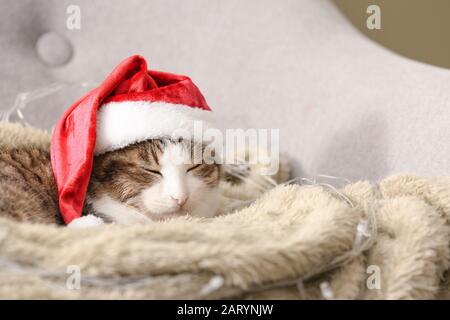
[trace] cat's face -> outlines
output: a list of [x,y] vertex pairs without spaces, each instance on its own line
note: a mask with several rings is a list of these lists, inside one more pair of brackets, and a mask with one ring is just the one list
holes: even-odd
[[202,146],[193,144],[189,141],[149,140],[118,150],[95,157],[88,194],[88,201],[96,213],[107,220],[128,224],[148,220],[161,220],[180,215],[188,215],[206,217],[215,215],[219,204],[219,196],[218,187],[220,175],[220,167],[216,164],[206,164],[202,154]]

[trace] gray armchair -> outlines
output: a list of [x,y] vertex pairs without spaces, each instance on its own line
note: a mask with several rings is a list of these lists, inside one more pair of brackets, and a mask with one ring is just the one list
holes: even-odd
[[[280,128],[280,149],[295,161],[295,174],[304,176],[326,174],[355,179],[377,179],[391,173],[408,171],[422,175],[450,174],[450,71],[403,58],[368,40],[349,24],[332,3],[324,0],[246,0],[186,0],[133,0],[129,1],[109,0],[63,0],[2,0],[0,4],[0,103],[0,113],[11,108],[18,94],[59,82],[99,82],[124,57],[138,53],[148,58],[150,68],[189,75],[197,84],[225,127]],[[80,29],[69,30],[66,24],[68,18],[67,7],[76,4],[80,9]],[[69,95],[52,99],[45,103],[68,107],[73,97]],[[49,122],[56,121],[57,111],[43,114]]]

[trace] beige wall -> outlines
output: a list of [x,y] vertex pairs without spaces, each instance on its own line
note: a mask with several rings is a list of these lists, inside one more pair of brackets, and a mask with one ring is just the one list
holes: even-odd
[[[450,68],[450,0],[333,0],[340,9],[355,26],[367,36],[388,48],[409,58],[444,67]],[[372,4],[379,5],[381,12],[381,30],[369,30],[366,26],[366,20],[369,15],[366,11],[367,7]]]

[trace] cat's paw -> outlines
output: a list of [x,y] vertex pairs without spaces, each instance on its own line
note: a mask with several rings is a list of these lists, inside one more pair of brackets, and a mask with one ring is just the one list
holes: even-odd
[[84,228],[93,227],[101,225],[105,223],[101,218],[90,214],[90,215],[83,216],[79,218],[72,220],[67,226],[67,227],[72,228]]

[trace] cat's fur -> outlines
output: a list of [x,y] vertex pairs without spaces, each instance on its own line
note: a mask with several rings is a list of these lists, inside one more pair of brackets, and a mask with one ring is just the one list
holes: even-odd
[[[106,222],[113,222],[121,224],[130,224],[165,219],[179,215],[212,216],[217,212],[219,204],[218,186],[221,172],[221,167],[217,163],[208,164],[203,160],[203,147],[184,140],[174,141],[167,139],[140,142],[121,149],[103,154],[95,157],[85,207],[84,214],[93,214],[100,217]],[[57,189],[52,172],[49,152],[32,148],[21,149],[0,149],[0,216],[5,216],[21,221],[64,224],[59,212]],[[194,160],[194,156],[199,154],[202,158]],[[200,152],[195,153],[196,148],[201,148]]]

